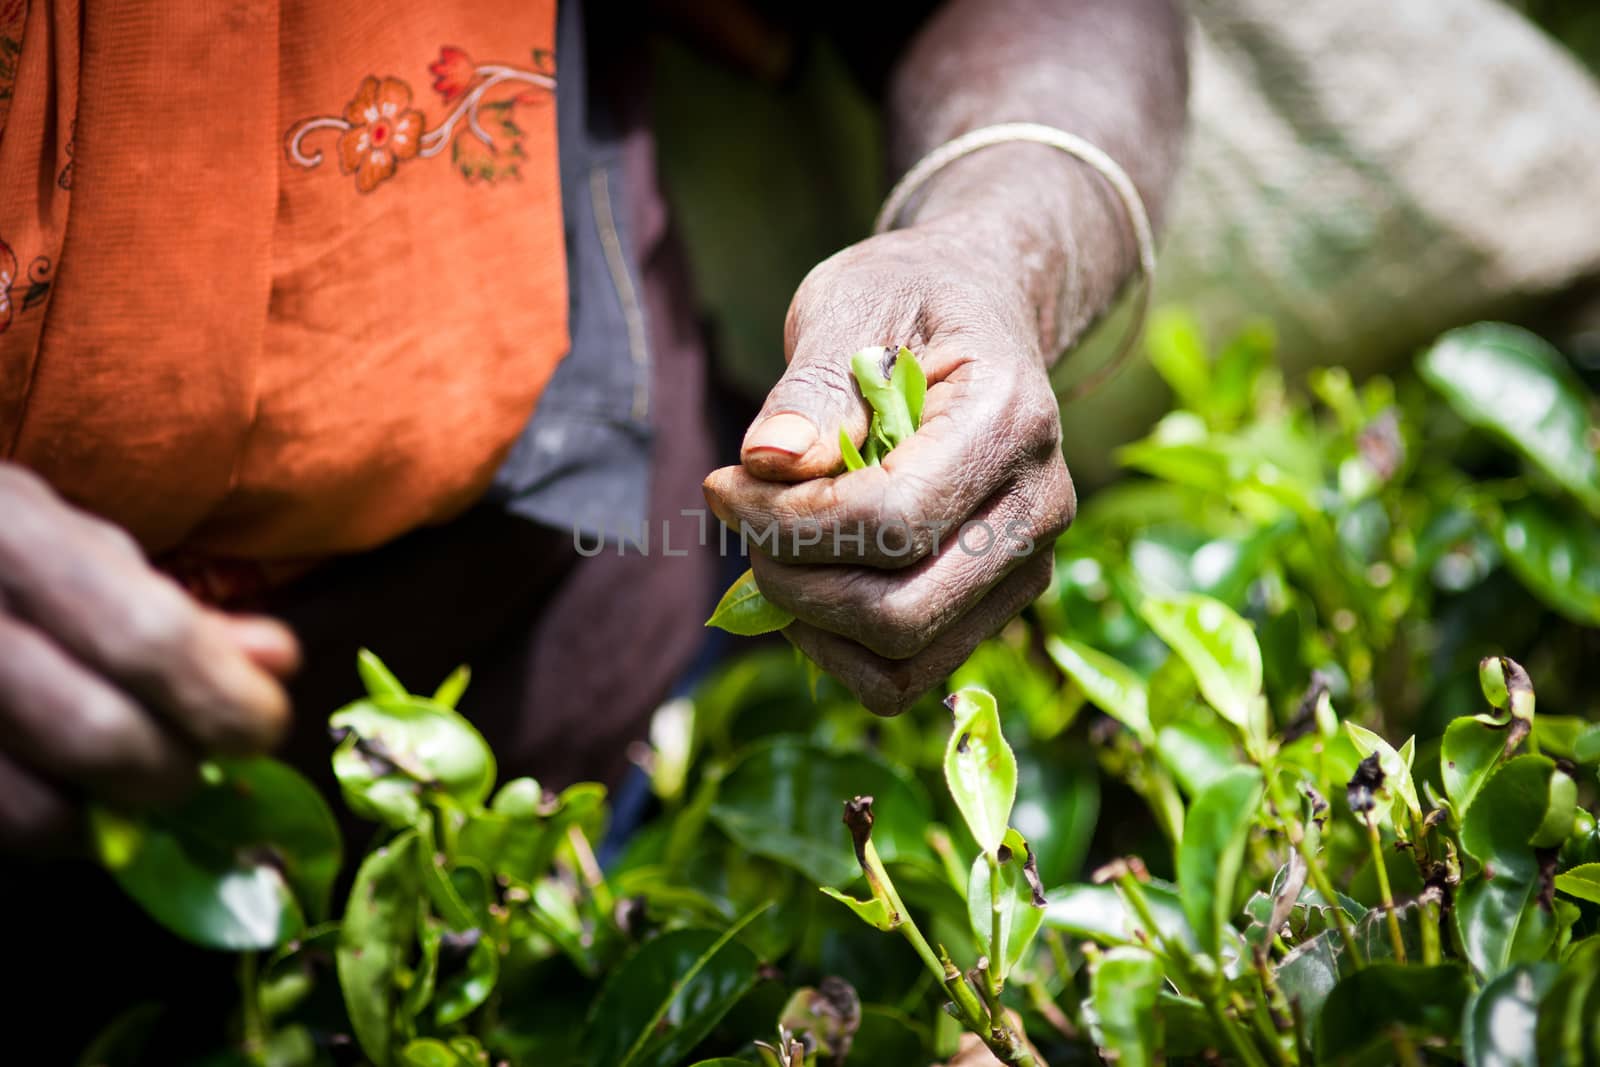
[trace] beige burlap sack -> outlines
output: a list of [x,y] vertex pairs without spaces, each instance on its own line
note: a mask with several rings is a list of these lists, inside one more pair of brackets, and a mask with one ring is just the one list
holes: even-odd
[[[1191,128],[1186,159],[1163,244],[1156,299],[1186,305],[1219,341],[1254,315],[1273,320],[1289,367],[1342,363],[1359,372],[1394,360],[1450,326],[1488,316],[1512,315],[1600,268],[1600,85],[1562,48],[1512,9],[1491,0],[1191,0]],[[1068,461],[1089,482],[1109,468],[1108,444],[1140,432],[1167,404],[1165,389],[1140,360],[1099,396],[1066,410]],[[1098,359],[1106,338],[1097,337],[1083,359]]]

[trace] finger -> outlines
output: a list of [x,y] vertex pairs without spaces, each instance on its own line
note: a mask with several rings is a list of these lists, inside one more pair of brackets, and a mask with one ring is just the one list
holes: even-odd
[[922,427],[885,457],[881,466],[793,484],[766,481],[737,466],[711,472],[703,486],[708,504],[723,522],[742,531],[750,544],[778,560],[797,563],[851,563],[892,568],[909,566],[928,554],[940,528],[958,525],[1002,485],[1059,455],[1059,412],[1043,378],[1030,369],[968,362],[928,390]]
[[1007,488],[958,529],[948,531],[934,552],[907,570],[889,571],[869,567],[783,564],[755,552],[750,559],[759,587],[769,600],[807,623],[850,639],[889,659],[905,659],[923,650],[954,621],[967,613],[1006,576],[1036,552],[1047,552],[1071,521],[1075,499],[1065,465],[1058,459],[1040,478]]
[[62,791],[48,783],[0,752],[0,851],[34,851],[62,846],[74,838],[79,825],[78,810]]
[[180,799],[197,782],[197,764],[191,752],[126,695],[81,666],[37,632],[11,618],[0,616],[0,750],[50,779],[78,784],[97,797],[134,807],[161,805]]
[[289,628],[277,620],[261,616],[235,616],[215,613],[214,617],[219,619],[231,638],[248,659],[258,667],[281,679],[292,677],[301,667],[301,651],[297,639]]
[[843,467],[838,439],[841,428],[858,444],[865,439],[871,410],[856,388],[849,362],[850,352],[824,351],[819,347],[806,347],[797,352],[780,380],[769,393],[761,411],[746,433],[741,449],[742,467],[751,478],[790,482],[832,474]]
[[72,510],[50,495],[13,510],[0,534],[0,581],[11,609],[41,630],[90,670],[109,677],[205,748],[225,754],[243,754],[267,749],[281,737],[288,723],[288,698],[271,674],[257,666],[236,643],[225,624],[207,614],[175,584],[126,551],[126,539],[106,534],[110,527]]
[[786,637],[812,660],[847,686],[870,711],[887,717],[903,712],[921,695],[943,681],[966,660],[979,643],[1004,627],[1019,611],[1048,588],[1053,571],[1053,554],[1041,552],[1011,573],[975,607],[914,657],[900,660],[885,658],[846,638],[798,621],[783,630]]

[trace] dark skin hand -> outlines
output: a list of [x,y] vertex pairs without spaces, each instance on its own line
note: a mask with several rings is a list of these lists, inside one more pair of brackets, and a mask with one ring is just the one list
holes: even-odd
[[289,630],[268,619],[222,615],[199,604],[147,564],[135,543],[118,528],[70,507],[34,475],[13,464],[0,463],[0,629],[0,849],[54,847],[70,842],[87,800],[135,810],[174,803],[197,783],[197,762],[210,755],[246,755],[265,751],[279,740],[289,723],[289,703],[280,681],[297,667],[299,651]]
[[[932,177],[892,230],[843,250],[813,269],[794,296],[785,330],[786,370],[746,435],[739,465],[715,471],[705,481],[706,498],[719,518],[756,536],[777,531],[750,555],[764,596],[797,616],[784,635],[879,714],[897,714],[947,675],[1051,583],[1054,541],[1072,521],[1077,500],[1060,447],[1060,411],[1048,379],[1050,365],[1108,305],[1137,260],[1125,211],[1104,180],[1078,161],[1044,145],[1010,144],[982,149]],[[972,128],[1009,121],[1039,121],[1086,137],[1114,157],[1133,178],[1152,216],[1158,216],[1177,160],[1187,94],[1182,21],[1168,0],[953,0],[923,29],[898,67],[891,93],[891,157],[902,171],[935,146]],[[851,378],[850,355],[864,346],[895,344],[911,347],[930,381],[922,427],[875,467],[842,475],[838,428],[863,442],[870,415]]]

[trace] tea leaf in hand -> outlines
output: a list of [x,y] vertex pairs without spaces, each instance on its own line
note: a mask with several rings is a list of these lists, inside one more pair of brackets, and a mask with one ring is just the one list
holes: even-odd
[[768,601],[760,591],[752,570],[748,570],[728,588],[705,625],[709,627],[714,626],[739,636],[756,636],[782,629],[795,620],[793,615]]
[[840,447],[846,471],[855,471],[865,468],[868,464],[856,447],[847,430],[841,426],[839,433]]
[[[919,424],[926,382],[920,367],[908,349],[902,348],[895,353],[891,364],[888,349],[880,345],[859,350],[852,356],[851,366],[858,385],[875,414],[874,422],[886,447],[892,449],[911,436]],[[917,412],[913,417],[912,404]]]
[[944,759],[944,770],[949,791],[979,847],[986,853],[997,853],[1006,835],[1017,788],[1017,764],[1013,751],[1003,737],[995,697],[981,688],[967,687],[950,696],[946,702],[955,718]]
[[[913,432],[920,427],[927,387],[926,376],[912,352],[903,346],[898,349],[889,381],[899,395],[909,416],[909,425]],[[902,441],[897,440],[893,443],[897,445]]]

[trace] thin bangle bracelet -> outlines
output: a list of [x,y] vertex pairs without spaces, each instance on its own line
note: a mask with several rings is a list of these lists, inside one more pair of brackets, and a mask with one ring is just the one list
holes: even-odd
[[1138,341],[1147,316],[1156,266],[1156,254],[1152,229],[1145,206],[1134,184],[1122,167],[1098,146],[1076,135],[1044,124],[1017,122],[981,127],[946,142],[925,155],[895,184],[881,208],[874,225],[874,233],[882,233],[893,227],[909,199],[937,172],[962,157],[994,145],[1011,142],[1032,142],[1052,146],[1086,163],[1109,182],[1122,201],[1136,241],[1140,276],[1134,298],[1132,319],[1112,358],[1058,395],[1062,402],[1080,398],[1099,388],[1121,368]]

